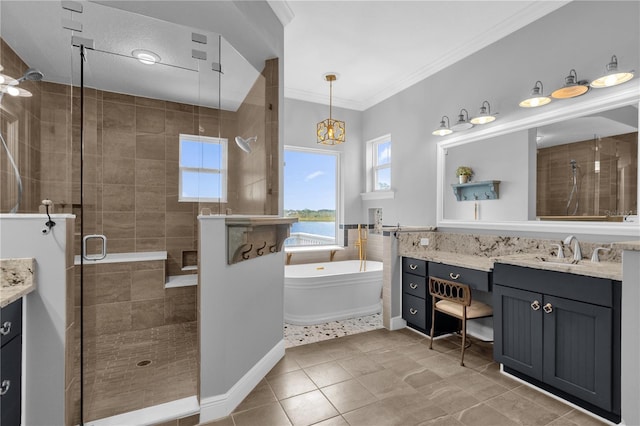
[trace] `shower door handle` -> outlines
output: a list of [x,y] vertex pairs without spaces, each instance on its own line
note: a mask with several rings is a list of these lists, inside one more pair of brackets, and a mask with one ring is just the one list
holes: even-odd
[[[82,246],[82,255],[85,260],[101,260],[105,258],[107,254],[107,240],[106,235],[94,234],[84,236]],[[87,253],[87,242],[92,239],[97,239],[101,240],[102,245],[102,249],[101,253],[89,255]]]

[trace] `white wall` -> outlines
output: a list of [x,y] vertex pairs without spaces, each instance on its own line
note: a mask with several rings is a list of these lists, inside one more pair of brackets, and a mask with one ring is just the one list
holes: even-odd
[[[444,218],[454,220],[474,220],[475,214],[474,209],[477,202],[479,213],[479,221],[487,218],[503,221],[528,220],[529,165],[529,150],[528,131],[521,131],[506,135],[500,136],[484,141],[457,146],[447,149],[445,173],[445,186],[443,196]],[[472,180],[476,182],[495,180],[500,181],[499,188],[499,196],[498,200],[457,201],[450,184],[459,182],[454,172],[459,165],[473,165],[474,175]],[[487,156],[487,152],[495,153]]]
[[231,265],[227,264],[226,224],[224,216],[199,216],[199,311],[200,339],[200,401],[201,405],[200,422],[206,422],[230,414],[243,399],[284,355],[283,317],[284,313],[284,252],[269,254]]
[[[23,423],[34,426],[59,425],[65,424],[65,351],[66,311],[66,257],[67,219],[75,217],[70,215],[51,215],[56,224],[48,235],[43,235],[41,231],[48,219],[46,215],[34,214],[1,214],[0,219],[0,258],[35,258],[36,262],[34,274],[36,289],[24,298],[23,349],[23,409]],[[73,226],[72,219],[69,226]]]

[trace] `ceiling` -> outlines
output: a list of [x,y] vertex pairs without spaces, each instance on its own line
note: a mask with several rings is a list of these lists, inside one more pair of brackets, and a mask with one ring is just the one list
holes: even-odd
[[366,109],[481,49],[564,5],[566,1],[324,1],[269,0],[270,5],[285,25],[285,97],[320,103],[328,103],[329,87],[323,76],[326,72],[336,72],[340,77],[333,85],[333,105],[358,110]]
[[[285,25],[285,97],[328,104],[328,83],[322,78],[326,72],[336,72],[340,78],[334,83],[333,105],[358,110],[364,110],[475,52],[567,3],[563,1],[297,1],[268,0],[269,5]],[[223,38],[218,49],[217,34],[178,24],[204,11],[208,2],[164,1],[153,2],[154,17],[146,16],[132,5],[143,2],[83,1],[84,11],[81,15],[63,11],[58,1],[1,0],[1,35],[28,65],[42,70],[47,81],[70,83],[70,31],[62,28],[61,19],[73,19],[82,23],[84,31],[78,35],[95,40],[96,50],[118,53],[108,57],[92,52],[88,61],[89,85],[116,92],[215,106],[216,102],[203,97],[201,93],[220,93],[222,109],[235,110],[245,97],[259,73]],[[153,49],[169,66],[147,66],[130,59],[131,51],[137,48]],[[208,61],[199,61],[191,58],[191,31],[207,34],[208,45],[195,47],[208,52]],[[211,72],[211,62],[216,62],[220,48],[224,74],[219,83],[217,74]],[[158,20],[156,16],[175,16],[174,9],[187,4],[191,7],[182,7],[180,18]],[[172,13],[160,14],[157,8],[171,8]],[[138,13],[126,12],[127,4]],[[196,69],[207,71],[199,76]],[[131,79],[132,74],[144,77]]]

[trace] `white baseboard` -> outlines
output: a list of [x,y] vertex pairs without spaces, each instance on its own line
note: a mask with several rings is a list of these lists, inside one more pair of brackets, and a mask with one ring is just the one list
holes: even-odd
[[389,331],[393,331],[405,328],[407,324],[405,320],[400,316],[396,317],[392,317],[390,320],[390,326]]
[[267,374],[281,359],[285,354],[285,343],[282,339],[238,381],[233,385],[229,391],[223,394],[211,396],[201,396],[200,405],[200,423],[204,423],[227,416],[232,412]]

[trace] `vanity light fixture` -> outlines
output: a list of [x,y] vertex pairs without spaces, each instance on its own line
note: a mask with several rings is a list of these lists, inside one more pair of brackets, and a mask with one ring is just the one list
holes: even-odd
[[606,65],[606,74],[594,80],[589,85],[594,88],[601,88],[614,86],[626,82],[630,80],[634,77],[634,71],[622,72],[618,70],[618,63],[616,55],[612,55],[611,62]]
[[531,91],[530,96],[519,103],[519,106],[526,108],[537,107],[545,105],[551,102],[551,98],[543,94],[543,85],[541,81],[536,81],[535,85]]
[[569,75],[565,78],[565,82],[564,86],[558,89],[551,93],[551,97],[558,99],[567,99],[576,97],[585,94],[589,90],[589,86],[587,81],[583,80],[579,82],[575,69],[571,69]]
[[473,124],[469,122],[468,114],[467,110],[463,108],[462,110],[461,108],[457,123],[451,127],[451,130],[456,131],[460,131],[467,130],[473,127],[474,126]]
[[480,108],[478,115],[470,119],[470,123],[475,125],[480,124],[486,124],[496,120],[496,116],[491,114],[490,106],[489,102],[485,100]]
[[333,73],[328,73],[324,75],[324,79],[329,82],[330,86],[329,118],[317,123],[317,143],[325,145],[337,145],[345,142],[345,121],[336,120],[332,118],[332,83],[338,79],[337,74]]
[[148,50],[142,49],[136,49],[131,52],[132,56],[142,63],[148,65],[152,65],[160,61],[160,56],[153,52]]
[[[432,132],[433,135],[441,136],[445,136],[450,134],[454,132],[449,127],[449,119],[447,115],[443,116],[441,120],[440,125],[437,129]],[[446,125],[445,122],[445,118],[446,120]]]

